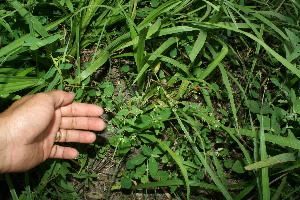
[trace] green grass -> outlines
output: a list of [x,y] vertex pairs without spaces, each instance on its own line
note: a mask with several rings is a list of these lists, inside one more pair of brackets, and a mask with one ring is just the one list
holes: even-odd
[[81,153],[78,161],[49,161],[24,174],[24,180],[16,182],[10,175],[0,176],[1,180],[6,181],[13,199],[66,199],[71,198],[78,199],[83,197],[70,182],[79,179],[86,188],[98,183],[91,164],[112,156],[118,165],[105,191],[107,200],[116,194],[123,198],[134,198],[135,193],[141,193],[145,199],[161,198],[166,194],[178,199],[296,199],[299,195],[299,159],[300,87],[300,4],[296,1],[252,1],[236,0],[230,1],[162,0],[140,1],[136,0],[50,1],[6,1],[0,5],[0,101],[3,108],[26,94],[62,89],[76,92],[76,101],[96,103],[104,107],[108,116],[108,131],[111,135],[108,145],[97,144],[79,147]]

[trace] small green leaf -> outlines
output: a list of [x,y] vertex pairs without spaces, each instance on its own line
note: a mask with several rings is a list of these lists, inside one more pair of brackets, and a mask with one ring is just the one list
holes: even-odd
[[59,68],[62,69],[68,69],[72,68],[73,65],[69,63],[66,63],[59,65]]
[[151,7],[154,7],[155,8],[159,6],[159,2],[156,0],[151,0],[150,4],[151,2]]
[[270,78],[271,82],[278,87],[281,87],[281,85],[279,81],[277,80],[279,79],[274,78]]
[[144,164],[141,166],[136,168],[136,171],[134,175],[134,178],[138,179],[142,177],[142,174],[143,176],[146,171],[146,164]]
[[123,109],[121,110],[115,115],[120,116],[127,116],[129,114],[129,110],[127,109]]
[[257,117],[259,120],[261,125],[263,125],[264,130],[270,130],[271,126],[271,119],[269,117],[262,115],[264,116],[262,116],[258,114]]
[[130,189],[132,186],[132,182],[130,178],[124,177],[121,179],[121,187],[126,189]]
[[224,161],[224,167],[230,169],[233,165],[233,161],[231,159],[227,159],[225,160]]
[[131,162],[133,161],[129,160],[126,162],[126,168],[129,169],[134,169],[135,167],[135,165]]
[[121,71],[126,73],[129,72],[130,68],[129,65],[126,64],[122,66]]
[[144,183],[142,184],[147,183],[149,182],[149,180],[148,175],[143,175],[141,178],[141,183]]
[[245,171],[243,164],[240,160],[237,160],[233,165],[231,169],[236,172],[239,173],[244,173]]
[[130,113],[135,114],[133,115],[138,115],[142,113],[142,110],[141,110],[135,106],[132,106]]
[[174,49],[170,51],[170,57],[172,58],[176,58],[178,54],[177,52],[177,48],[174,48]]
[[130,152],[131,147],[131,143],[129,139],[130,138],[124,137],[120,142],[118,148],[118,152],[121,154],[126,154],[129,150]]

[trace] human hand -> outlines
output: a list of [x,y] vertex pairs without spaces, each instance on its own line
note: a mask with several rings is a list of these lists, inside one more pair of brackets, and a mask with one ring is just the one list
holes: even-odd
[[86,130],[102,131],[106,126],[103,120],[99,118],[103,113],[103,109],[96,105],[73,102],[75,94],[57,90],[59,91],[55,91],[25,96],[11,105],[7,110],[0,114],[0,173],[19,172],[29,170],[49,158],[70,159],[75,159],[78,155],[78,151],[70,147],[63,147],[56,144],[57,142],[93,143],[96,138],[95,134]]

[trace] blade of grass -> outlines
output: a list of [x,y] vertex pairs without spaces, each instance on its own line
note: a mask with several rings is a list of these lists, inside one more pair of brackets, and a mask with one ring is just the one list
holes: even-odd
[[10,192],[13,200],[17,200],[19,199],[15,189],[13,185],[13,184],[10,174],[5,174],[6,181],[7,181]]
[[[236,124],[237,128],[238,127],[237,112],[236,106],[235,103],[233,96],[233,92],[227,75],[227,71],[225,70],[224,65],[220,62],[218,65],[222,75],[223,83],[225,85],[230,102],[232,113],[234,117]],[[214,58],[217,56],[215,51],[213,47],[209,44],[208,43],[208,48],[209,48]],[[223,42],[218,39],[216,39],[223,47],[224,48],[228,50],[228,46]]]
[[[262,114],[261,116],[260,114],[260,133],[259,137],[260,151],[260,160],[264,160],[267,159],[268,156],[267,151],[265,140],[264,120],[263,115]],[[269,171],[268,167],[266,167],[261,169],[261,173],[262,191],[262,196],[264,200],[266,200],[270,199],[270,195],[269,178]]]
[[249,193],[256,187],[252,184],[248,186],[243,189],[234,199],[235,200],[241,200],[245,198],[245,196],[249,194]]
[[161,5],[150,13],[138,26],[141,27],[149,23],[150,23],[159,16],[160,16],[164,13],[169,11],[177,6],[182,2],[178,0],[170,0]]
[[217,158],[213,149],[211,149],[212,151],[213,161],[217,171],[217,173],[225,188],[228,189],[227,181],[225,175],[224,171],[218,158]]
[[286,179],[287,181],[287,176],[284,176],[282,179],[281,183],[280,184],[273,197],[272,196],[272,200],[277,200],[279,199],[284,188],[287,182]]
[[32,199],[31,190],[29,178],[29,173],[27,172],[29,171],[25,172],[25,177],[26,191],[27,199]]
[[[186,185],[185,184],[185,182],[181,180],[166,180],[164,181],[153,182],[142,184],[136,185],[131,188],[136,189],[138,189],[154,187],[174,186]],[[199,182],[191,181],[189,183],[190,186],[195,187],[200,187],[206,189],[212,190],[219,191],[218,187],[217,187],[214,185],[203,182]]]
[[202,73],[198,78],[200,79],[198,80],[204,80],[218,65],[223,59],[226,55],[228,53],[228,49],[227,46],[223,46],[220,52],[209,65]]
[[75,78],[74,82],[80,82],[80,80],[85,80],[87,78],[94,72],[104,64],[109,58],[109,56],[110,56],[108,51],[103,50],[102,49],[101,54],[95,61],[91,63],[91,65],[83,71],[81,73],[79,77],[81,78]]
[[[235,135],[234,133],[238,133],[238,135],[240,135],[239,132],[233,132],[227,127],[220,123],[220,121],[215,119],[215,118],[213,115],[209,116],[208,113],[206,113],[201,110],[196,109],[199,111],[197,113],[193,113],[194,116],[199,118],[203,120],[213,127],[218,128],[216,127],[220,127],[228,133],[233,140],[237,143],[239,147],[242,151],[245,157],[248,164],[252,164],[252,160],[249,153],[241,143]],[[240,129],[239,129],[235,129],[233,130],[240,131]]]

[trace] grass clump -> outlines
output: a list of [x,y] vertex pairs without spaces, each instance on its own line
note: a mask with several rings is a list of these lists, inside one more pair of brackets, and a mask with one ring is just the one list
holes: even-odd
[[[25,94],[62,89],[75,92],[77,101],[96,103],[105,107],[109,126],[107,133],[110,137],[104,145],[100,142],[83,149],[78,161],[50,161],[26,174],[22,184],[26,189],[16,187],[10,176],[6,176],[12,195],[16,198],[79,198],[85,196],[84,189],[75,189],[69,182],[84,182],[82,187],[89,188],[97,183],[100,171],[92,170],[94,164],[111,155],[118,162],[109,180],[109,187],[102,198],[115,198],[114,193],[121,198],[135,198],[141,192],[144,198],[211,199],[293,199],[299,195],[299,153],[300,146],[298,130],[300,107],[299,92],[300,74],[299,67],[300,45],[299,12],[300,4],[296,1],[207,1],[185,0],[119,1],[113,0],[67,1],[8,1],[1,5],[0,17],[1,33],[0,53],[1,61],[0,77],[1,103],[5,105]],[[39,174],[39,178],[32,178],[28,174]]]

